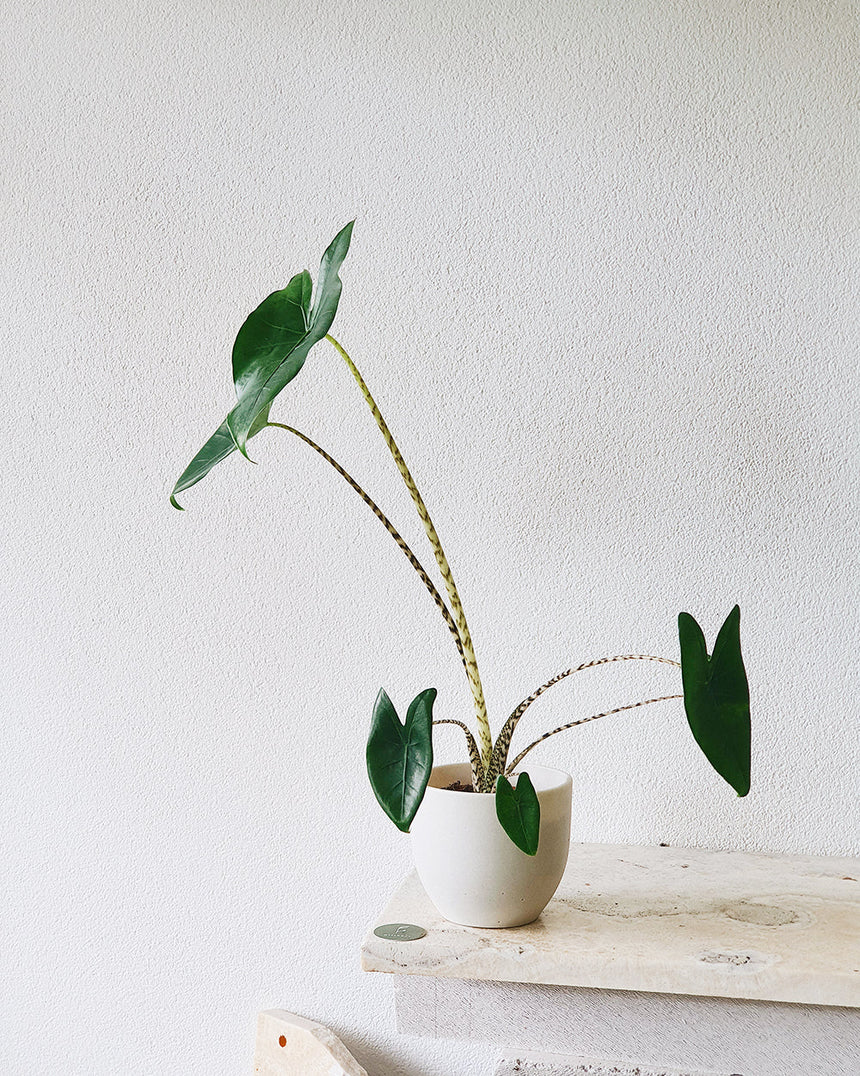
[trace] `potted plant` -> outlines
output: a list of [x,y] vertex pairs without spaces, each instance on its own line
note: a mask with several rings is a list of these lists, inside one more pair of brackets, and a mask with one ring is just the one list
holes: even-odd
[[[367,772],[378,802],[399,829],[412,832],[416,864],[424,886],[444,917],[473,926],[515,926],[535,919],[555,892],[565,867],[569,845],[571,777],[544,767],[520,768],[531,751],[550,737],[591,720],[682,696],[689,727],[710,764],[743,797],[750,788],[750,719],[748,686],[740,649],[738,606],[730,610],[709,656],[702,630],[691,615],[683,611],[678,618],[680,661],[646,654],[625,654],[588,661],[555,675],[522,700],[493,737],[471,635],[455,580],[429,511],[372,394],[350,355],[330,333],[341,294],[340,270],[349,248],[353,223],[339,232],[323,255],[315,287],[307,270],[293,276],[285,288],[271,294],[250,314],[240,328],[231,355],[237,403],[177,480],[170,503],[181,509],[176,497],[236,451],[248,459],[248,442],[264,430],[278,429],[298,438],[325,459],[369,507],[405,555],[441,613],[463,666],[474,704],[474,727],[458,720],[433,720],[434,687],[418,692],[401,720],[384,689],[378,692],[366,749]],[[301,369],[312,347],[324,340],[334,347],[359,387],[420,516],[445,589],[444,597],[430,575],[382,510],[336,460],[304,432],[269,417],[273,401]],[[680,669],[682,692],[643,700],[550,729],[511,758],[511,743],[520,718],[537,698],[573,673],[604,664],[632,660],[660,662]],[[463,763],[434,767],[433,726],[452,723],[463,730],[467,751]]]

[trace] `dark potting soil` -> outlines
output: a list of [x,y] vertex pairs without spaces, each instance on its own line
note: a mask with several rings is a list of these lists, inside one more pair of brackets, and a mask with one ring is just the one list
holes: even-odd
[[474,792],[473,784],[464,784],[456,780],[455,782],[447,786],[446,785],[446,790],[462,792]]

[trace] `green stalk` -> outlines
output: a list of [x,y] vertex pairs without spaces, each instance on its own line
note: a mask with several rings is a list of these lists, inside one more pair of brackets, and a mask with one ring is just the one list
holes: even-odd
[[550,737],[561,732],[586,723],[632,709],[659,702],[683,698],[683,695],[676,694],[641,701],[621,706],[611,710],[567,723],[544,734],[519,753],[515,759],[507,766],[506,774],[510,776],[527,754],[533,749]]
[[486,771],[490,762],[493,750],[492,739],[484,696],[473,645],[461,600],[449,565],[434,525],[419,490],[387,425],[368,387],[359,371],[345,350],[331,334],[325,337],[335,348],[346,363],[358,385],[382,434],[421,519],[433,550],[436,561],[448,592],[452,614],[454,618],[463,648],[465,667],[474,703],[482,763]]
[[426,571],[403,538],[382,511],[352,476],[326,451],[309,437],[297,429],[279,422],[268,421],[266,427],[282,429],[293,434],[313,449],[341,475],[371,510],[383,525],[407,558],[440,610],[453,637],[465,668],[465,659],[457,627],[444,601]]
[[433,720],[433,726],[447,724],[455,725],[463,729],[467,742],[467,747],[469,755],[473,786],[474,790],[480,790],[484,780],[484,768],[481,761],[478,747],[471,732],[465,724],[459,721],[450,719]]
[[508,751],[515,730],[520,719],[528,707],[546,691],[571,675],[601,665],[622,661],[639,660],[659,662],[680,668],[680,663],[673,660],[651,655],[619,655],[590,661],[556,675],[538,688],[518,705],[506,721],[496,740],[490,767],[487,776],[487,781],[495,781],[496,775],[506,772]]

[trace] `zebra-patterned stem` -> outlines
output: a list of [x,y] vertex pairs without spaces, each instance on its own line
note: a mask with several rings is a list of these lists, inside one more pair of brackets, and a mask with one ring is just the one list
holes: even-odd
[[452,612],[464,652],[464,664],[474,702],[482,760],[485,767],[490,763],[493,747],[486,706],[475,654],[464,611],[451,570],[434,525],[418,488],[382,415],[364,379],[345,350],[333,336],[327,334],[326,339],[332,344],[344,360],[362,392],[413,501],[423,524],[448,593]]
[[510,775],[531,750],[550,737],[558,733],[579,725],[604,717],[657,702],[683,698],[683,695],[676,694],[641,701],[636,703],[630,704],[568,723],[546,733],[523,750],[507,768],[506,774]]
[[680,664],[670,659],[649,655],[621,655],[592,660],[558,674],[542,685],[528,697],[521,702],[507,719],[496,741],[490,765],[487,770],[488,780],[505,771],[507,757],[511,741],[519,720],[527,708],[548,689],[573,674],[599,665],[621,661],[638,660],[645,660],[668,664],[680,668]]
[[266,425],[288,431],[296,436],[312,448],[342,476],[368,506],[390,534],[409,561],[442,613],[448,627],[453,636],[459,653],[465,667],[465,657],[457,627],[445,602],[425,570],[400,534],[378,506],[347,471],[330,455],[320,446],[299,430],[279,422],[268,422]]
[[466,737],[471,769],[473,787],[476,791],[480,790],[483,779],[483,768],[477,744],[469,728],[462,722],[452,719],[433,720],[433,725],[451,724],[457,726],[463,730]]

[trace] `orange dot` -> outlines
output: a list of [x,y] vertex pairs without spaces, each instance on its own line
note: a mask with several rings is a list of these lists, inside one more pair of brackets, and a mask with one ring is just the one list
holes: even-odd
[[285,1047],[286,1043],[286,1037],[283,1035],[281,1035],[278,1040],[279,1044],[282,1048]]

